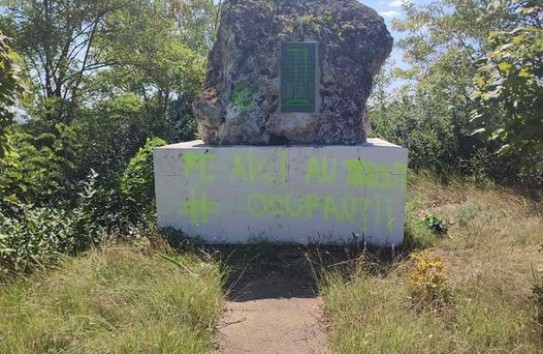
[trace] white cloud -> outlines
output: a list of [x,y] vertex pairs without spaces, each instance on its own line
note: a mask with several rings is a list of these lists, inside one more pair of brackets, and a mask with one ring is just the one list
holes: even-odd
[[395,10],[390,10],[386,11],[382,11],[378,14],[385,18],[394,18],[399,17],[401,16],[400,12],[399,12]]
[[394,0],[389,3],[389,5],[392,7],[399,7],[397,8],[401,7],[404,2],[403,0]]

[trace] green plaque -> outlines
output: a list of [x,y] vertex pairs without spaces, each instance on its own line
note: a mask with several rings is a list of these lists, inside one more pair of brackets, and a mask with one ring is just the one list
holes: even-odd
[[280,66],[281,70],[280,74],[281,90],[280,96],[281,98],[280,106],[282,112],[315,112],[316,108],[316,87],[317,65],[316,55],[317,55],[317,43],[291,42],[287,42],[281,44],[281,62]]

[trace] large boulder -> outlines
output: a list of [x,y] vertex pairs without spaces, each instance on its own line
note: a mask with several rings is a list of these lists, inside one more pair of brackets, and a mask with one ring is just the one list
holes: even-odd
[[[209,57],[208,69],[203,92],[192,105],[198,121],[199,133],[205,143],[222,145],[245,144],[266,145],[289,144],[357,144],[365,141],[366,137],[364,120],[367,100],[371,92],[373,78],[391,52],[393,41],[382,18],[372,9],[354,0],[227,0],[223,5],[217,40]],[[281,89],[281,70],[294,76],[298,67],[293,64],[291,69],[286,69],[280,55],[286,43],[316,43],[316,69],[312,77],[316,81],[304,89],[314,89],[313,108],[298,110],[283,103]]]

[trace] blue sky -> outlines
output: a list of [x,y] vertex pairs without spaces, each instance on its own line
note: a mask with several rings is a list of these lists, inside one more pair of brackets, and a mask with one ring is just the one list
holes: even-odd
[[[398,32],[394,31],[392,25],[392,21],[395,17],[400,19],[404,17],[404,13],[402,7],[403,0],[358,0],[362,3],[374,9],[385,19],[388,29],[395,41],[395,46],[391,55],[391,58],[396,65],[403,67],[406,65],[402,59],[402,52],[396,46],[397,41],[403,36]],[[408,0],[417,5],[422,5],[430,3],[432,0]]]
[[[403,16],[402,6],[403,0],[358,0],[368,6],[374,9],[384,18],[387,25],[389,31],[394,39],[395,43],[395,47],[391,55],[391,59],[398,65],[402,65],[402,55],[401,51],[396,47],[396,43],[401,36],[401,34],[395,31],[392,26],[392,20],[395,18],[402,18]],[[421,0],[414,0],[416,4],[421,2]]]

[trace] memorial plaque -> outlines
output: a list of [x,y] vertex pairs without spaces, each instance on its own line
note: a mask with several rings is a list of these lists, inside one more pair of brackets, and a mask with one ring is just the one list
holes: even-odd
[[281,112],[300,112],[313,113],[316,109],[316,89],[317,67],[317,43],[291,42],[287,42],[281,44],[281,72],[280,76],[281,84]]

